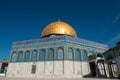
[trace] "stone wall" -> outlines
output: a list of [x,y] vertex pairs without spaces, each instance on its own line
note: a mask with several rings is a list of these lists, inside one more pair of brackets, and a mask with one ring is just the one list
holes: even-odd
[[[44,77],[51,78],[61,77],[72,78],[72,77],[81,78],[81,77],[90,73],[89,67],[87,62],[81,62],[65,60],[64,61],[60,60],[62,61],[49,61],[43,62],[45,61],[41,62],[21,62],[13,63],[9,63],[9,66],[7,72],[7,77],[42,77],[40,78]],[[31,73],[32,65],[36,65],[36,72],[35,74]]]

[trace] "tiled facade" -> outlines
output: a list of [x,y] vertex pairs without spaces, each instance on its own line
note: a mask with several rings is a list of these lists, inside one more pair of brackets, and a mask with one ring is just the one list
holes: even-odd
[[[8,78],[9,77],[13,76],[16,77],[69,77],[67,78],[74,77],[82,77],[89,74],[91,71],[90,69],[88,56],[97,54],[101,54],[107,50],[108,49],[107,45],[102,44],[98,43],[83,39],[71,37],[66,35],[60,35],[62,36],[57,36],[44,38],[33,40],[24,41],[16,42],[13,43],[11,51],[10,61],[7,73]],[[95,58],[96,60],[96,55]]]

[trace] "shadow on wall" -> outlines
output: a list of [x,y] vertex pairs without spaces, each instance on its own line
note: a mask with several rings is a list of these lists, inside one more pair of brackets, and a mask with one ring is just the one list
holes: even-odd
[[[94,76],[92,76],[92,73],[90,73],[88,74],[83,76],[83,78],[108,78],[108,79],[110,78],[104,75],[99,74],[98,77]],[[120,79],[120,75],[117,76],[119,77],[113,77],[109,79]]]
[[107,76],[99,74],[98,73],[98,77],[97,76],[93,76],[93,74],[91,73],[88,74],[83,76],[83,78],[103,78],[107,78]]

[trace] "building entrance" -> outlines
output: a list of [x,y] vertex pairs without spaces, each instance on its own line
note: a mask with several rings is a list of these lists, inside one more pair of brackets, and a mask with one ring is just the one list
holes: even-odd
[[91,62],[89,63],[90,65],[91,75],[92,77],[96,77],[96,67],[95,62]]

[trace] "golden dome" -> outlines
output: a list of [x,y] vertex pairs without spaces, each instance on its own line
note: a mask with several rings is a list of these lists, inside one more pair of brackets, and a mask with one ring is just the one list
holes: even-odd
[[76,37],[76,33],[72,27],[68,24],[64,22],[58,21],[54,22],[53,22],[46,26],[42,32],[41,36],[42,38],[52,35],[63,35],[61,34],[65,35],[68,35],[74,37]]

